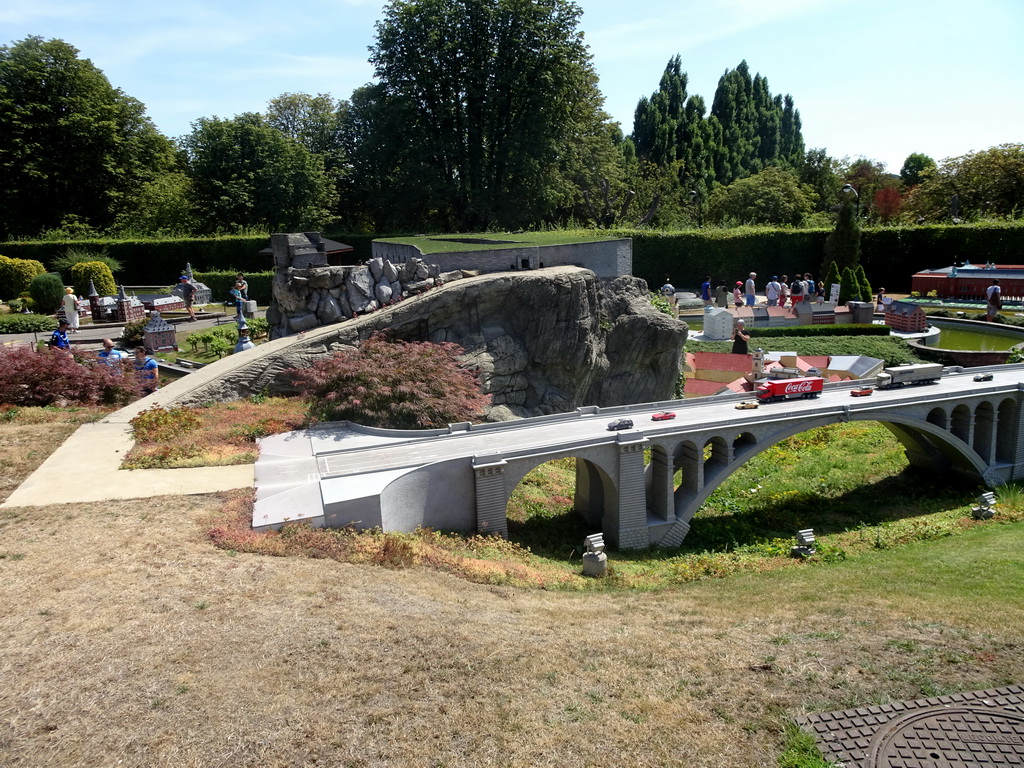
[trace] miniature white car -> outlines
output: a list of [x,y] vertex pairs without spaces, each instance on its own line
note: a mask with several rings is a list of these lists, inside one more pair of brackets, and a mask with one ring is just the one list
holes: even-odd
[[755,409],[759,407],[759,403],[756,401],[744,401],[739,403],[734,407],[737,409]]

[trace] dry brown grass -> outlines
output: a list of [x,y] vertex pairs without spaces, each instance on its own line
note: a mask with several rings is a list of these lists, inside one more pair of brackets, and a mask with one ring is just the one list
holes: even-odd
[[[699,583],[656,593],[558,593],[474,584],[435,571],[342,564],[331,560],[236,554],[214,548],[205,533],[220,515],[226,498],[209,496],[4,510],[0,519],[0,765],[9,766],[570,766],[771,766],[780,751],[782,723],[795,714],[932,694],[930,689],[967,690],[1024,679],[1024,609],[1018,601],[998,613],[983,601],[944,604],[915,594],[905,583],[899,591],[859,590],[857,569],[843,563],[824,581],[810,568]],[[7,443],[11,425],[0,425],[0,441]]]
[[258,456],[255,438],[299,428],[306,424],[305,404],[299,398],[267,398],[259,402],[244,400],[214,404],[201,409],[185,411],[187,422],[173,409],[169,411],[159,408],[146,410],[132,421],[148,420],[148,425],[157,422],[156,427],[140,434],[136,428],[136,441],[123,462],[123,468],[173,468],[254,463]]

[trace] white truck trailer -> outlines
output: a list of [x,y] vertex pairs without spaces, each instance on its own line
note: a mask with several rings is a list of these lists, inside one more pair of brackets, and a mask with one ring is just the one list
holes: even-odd
[[897,366],[884,368],[876,377],[876,385],[878,389],[887,389],[901,387],[910,384],[922,384],[935,382],[940,379],[943,373],[943,365],[936,363]]

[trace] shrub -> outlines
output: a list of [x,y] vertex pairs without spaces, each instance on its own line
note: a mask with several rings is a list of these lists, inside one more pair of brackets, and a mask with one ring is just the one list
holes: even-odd
[[250,330],[250,338],[255,339],[263,338],[267,336],[269,332],[269,322],[264,318],[249,318],[246,322]]
[[57,325],[56,319],[48,315],[26,314],[14,314],[0,315],[0,334],[44,332],[48,333],[56,329]]
[[178,439],[184,434],[195,430],[201,425],[201,419],[191,409],[181,407],[166,409],[156,406],[143,411],[129,421],[135,440],[150,442],[167,442]]
[[489,397],[480,393],[477,376],[459,365],[458,356],[464,351],[453,343],[407,342],[391,342],[378,332],[357,347],[340,351],[330,358],[318,360],[310,368],[289,370],[301,393],[307,400],[311,417],[322,420],[349,420],[369,426],[405,429],[442,427],[450,423],[466,421],[478,416],[489,401]]
[[820,325],[793,326],[783,327],[752,327],[747,330],[751,337],[796,337],[865,336],[876,336],[889,337],[891,334],[888,326],[860,324]]
[[65,288],[59,275],[50,273],[34,276],[29,285],[29,292],[39,312],[45,314],[55,313],[61,305],[62,300],[65,293]]
[[121,344],[126,347],[131,348],[143,345],[144,335],[144,329],[148,321],[145,317],[137,320],[131,321],[125,324],[120,337]]
[[[76,284],[71,268],[76,264],[88,262],[100,262],[106,265],[112,274],[122,270],[122,263],[109,256],[109,251],[105,246],[98,253],[82,247],[70,246],[65,251],[50,262],[52,270],[60,273],[68,284]],[[81,291],[76,289],[76,293],[83,295],[86,291]],[[85,283],[86,289],[89,283]]]
[[42,263],[36,260],[11,258],[0,255],[0,298],[15,298],[28,290],[31,281],[35,276],[45,274],[46,270]]
[[45,349],[38,351],[30,347],[0,348],[0,403],[29,406],[62,405],[75,402],[89,404],[123,404],[139,397],[140,389],[134,376],[121,376],[108,366],[96,360],[57,350]]
[[102,296],[115,294],[116,286],[112,273],[108,265],[100,261],[84,261],[73,264],[70,269],[72,280],[76,294],[88,296],[90,288],[90,281],[94,286],[98,294]]

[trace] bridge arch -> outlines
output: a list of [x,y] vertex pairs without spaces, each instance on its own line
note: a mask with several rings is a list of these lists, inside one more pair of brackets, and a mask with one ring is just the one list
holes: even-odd
[[[704,476],[698,492],[677,494],[676,518],[689,524],[698,510],[712,493],[726,481],[738,468],[757,455],[784,440],[814,428],[852,421],[875,421],[887,428],[902,445],[911,464],[931,470],[951,469],[984,479],[988,463],[969,443],[934,423],[910,416],[890,414],[881,419],[879,414],[865,413],[839,416],[831,415],[810,418],[795,424],[790,424],[757,441],[751,435],[749,440],[742,440],[743,450],[735,452],[728,466]],[[934,408],[929,417],[934,416]]]

